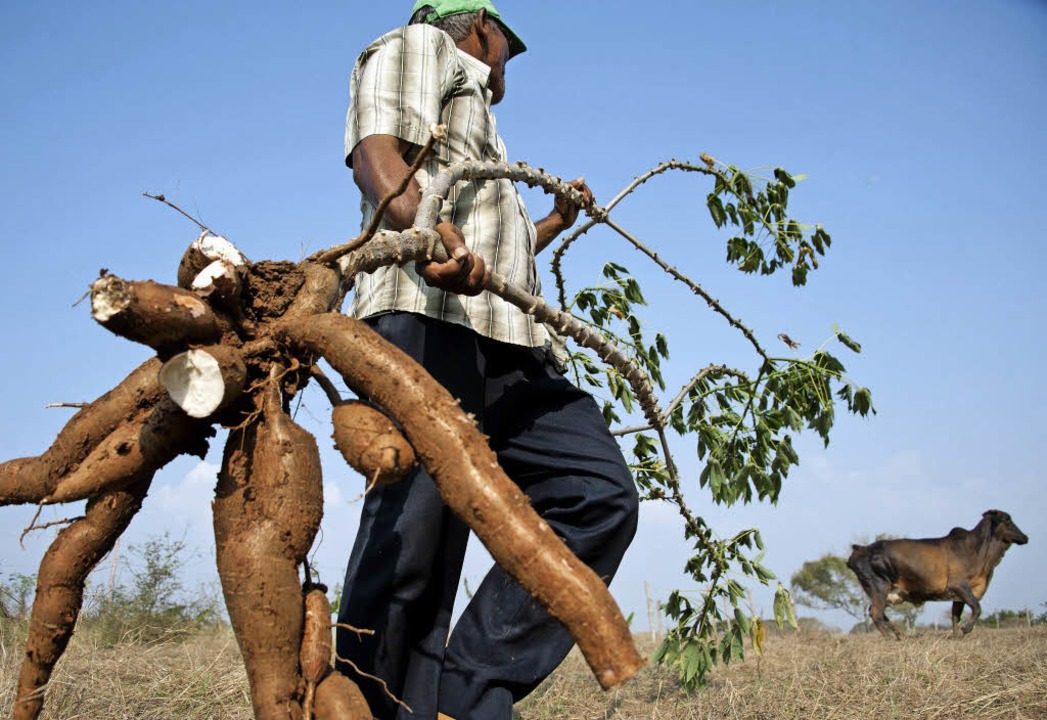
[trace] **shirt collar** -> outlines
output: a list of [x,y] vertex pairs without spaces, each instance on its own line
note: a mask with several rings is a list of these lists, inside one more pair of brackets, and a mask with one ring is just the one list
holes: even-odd
[[484,90],[490,100],[491,93],[488,87],[489,77],[491,69],[488,65],[456,47],[456,51],[459,57],[462,61],[470,78],[476,80]]

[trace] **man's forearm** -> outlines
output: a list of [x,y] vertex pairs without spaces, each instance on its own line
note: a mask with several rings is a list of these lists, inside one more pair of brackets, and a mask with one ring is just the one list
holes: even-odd
[[[397,189],[410,172],[410,167],[404,159],[400,140],[392,136],[381,135],[365,137],[353,150],[354,179],[366,199],[376,207],[382,199]],[[406,190],[391,202],[384,214],[385,223],[398,231],[412,226],[421,197],[420,185],[412,178]]]
[[[535,224],[537,232],[536,253],[540,252],[552,242],[560,233],[574,225],[578,217],[580,207],[563,197],[557,196],[552,212]],[[586,205],[591,205],[594,201],[591,189],[586,185],[583,176],[566,183],[581,194]]]
[[566,224],[563,218],[555,211],[535,223],[537,234],[535,253],[539,253],[547,247],[566,228]]

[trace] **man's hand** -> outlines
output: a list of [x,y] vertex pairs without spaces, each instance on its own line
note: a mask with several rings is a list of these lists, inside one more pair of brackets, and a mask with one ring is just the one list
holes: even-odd
[[[537,234],[536,253],[541,251],[546,247],[564,230],[571,227],[577,220],[580,208],[567,200],[557,197],[554,202],[553,212],[535,223]],[[580,177],[567,183],[576,190],[582,193],[588,203],[592,203],[594,197],[592,191],[586,184],[584,178]]]
[[482,291],[489,276],[489,271],[482,256],[478,254],[470,252],[466,245],[460,228],[448,222],[441,222],[435,227],[449,256],[449,261],[441,263],[434,262],[417,264],[417,271],[429,285],[447,291],[465,295],[476,296]]
[[[559,215],[563,223],[561,231],[572,227],[577,220],[580,208],[577,205],[557,196],[554,202],[553,214]],[[567,183],[571,187],[580,192],[585,196],[587,203],[591,203],[594,197],[592,191],[586,184],[583,176]]]

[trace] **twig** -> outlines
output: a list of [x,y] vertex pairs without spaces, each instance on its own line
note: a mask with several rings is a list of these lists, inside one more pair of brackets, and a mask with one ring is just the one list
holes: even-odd
[[357,628],[348,624],[340,623],[331,623],[329,627],[345,629],[360,636],[364,635],[371,636],[375,634],[375,630]]
[[65,402],[58,402],[56,403],[48,403],[45,407],[49,409],[54,408],[76,408],[80,409],[88,407],[91,403],[87,403],[79,402],[81,403]]
[[601,217],[605,218],[610,211],[627,196],[651,178],[670,170],[675,169],[706,174],[716,174],[710,168],[698,166],[693,164],[671,159],[660,164],[637,177],[619,193],[591,219],[564,238],[554,251],[551,266],[556,282],[561,307],[566,308],[566,295],[561,268],[562,257],[567,249],[573,242],[599,222]]
[[280,383],[285,376],[300,369],[301,365],[296,357],[290,357],[290,367],[286,367],[274,361],[270,367],[270,372],[268,376],[254,381],[245,389],[244,394],[251,395],[255,409],[249,413],[245,413],[245,419],[240,423],[229,428],[231,431],[244,430],[259,417],[263,414],[265,401],[264,394],[272,384],[276,384],[277,392],[281,392]]
[[664,426],[665,425],[657,426],[657,430],[665,459],[665,463],[669,476],[669,481],[678,485],[679,479],[677,473],[675,464],[669,446]]
[[608,218],[604,222],[632,244],[637,249],[646,255],[668,274],[677,280],[687,285],[692,292],[702,298],[710,308],[725,318],[731,326],[739,330],[750,342],[756,351],[765,361],[770,361],[767,353],[756,339],[751,330],[731,315],[723,306],[698,284],[686,277],[674,267],[668,265],[654,252],[641,243],[627,231]]
[[[716,372],[736,375],[743,379],[748,379],[744,374],[730,369],[723,365],[710,365],[702,370],[684,386],[660,417],[660,425],[663,426],[667,423],[669,418],[686,397],[690,390],[710,374]],[[638,432],[642,432],[654,429],[654,425],[649,424],[642,426],[629,427],[612,431],[611,434],[615,436],[622,436]]]
[[202,231],[216,235],[217,234],[198,220],[186,212],[176,205],[167,200],[163,194],[155,195],[145,192],[143,192],[143,196],[162,202],[183,215],[199,227]]
[[19,537],[19,545],[24,550],[23,540],[26,535],[34,530],[41,530],[60,525],[67,525],[85,518],[82,516],[72,518],[54,521],[40,525],[35,524],[40,515],[44,503],[39,503],[35,513],[29,525],[22,532]]
[[376,468],[372,478],[367,485],[362,493],[348,502],[347,505],[352,505],[360,501],[366,497],[368,493],[372,491],[377,484],[381,472],[381,468]]
[[372,238],[380,225],[382,218],[392,201],[404,193],[427,158],[437,140],[447,140],[447,129],[445,125],[435,125],[430,125],[430,136],[417,154],[407,173],[397,187],[383,197],[373,214],[370,223],[363,233],[349,242],[312,255],[308,260],[322,264],[331,264],[344,255],[362,246]]
[[400,706],[405,709],[408,713],[413,714],[413,710],[390,691],[386,682],[380,678],[362,671],[357,665],[350,660],[342,657],[335,653],[335,659],[348,665],[358,674],[363,677],[370,679],[379,683],[382,687],[387,696]]

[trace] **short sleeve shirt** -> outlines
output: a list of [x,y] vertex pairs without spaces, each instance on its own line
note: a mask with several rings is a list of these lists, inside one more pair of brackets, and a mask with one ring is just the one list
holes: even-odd
[[[391,135],[421,147],[429,138],[431,124],[445,124],[448,140],[437,144],[416,177],[423,190],[434,175],[450,164],[461,160],[505,161],[508,157],[490,108],[491,93],[488,87],[489,67],[458,49],[449,34],[428,25],[412,25],[389,32],[366,48],[358,58],[351,77],[351,102],[347,116],[345,142],[346,163],[351,164],[351,152],[364,137],[376,134]],[[561,343],[546,327],[504,300],[485,291],[471,298],[429,287],[410,264],[403,267],[391,266],[357,276],[349,314],[362,318],[389,311],[410,311],[472,328],[477,333],[495,340],[530,347],[555,345],[558,356]],[[509,282],[537,296],[541,291],[535,263],[536,229],[513,182],[507,179],[462,181],[451,190],[440,217],[460,227],[470,250],[481,254],[490,268]],[[375,208],[365,197],[361,203],[362,227],[369,224]]]

